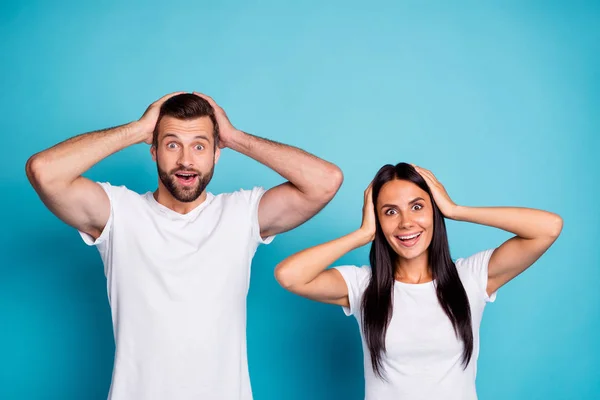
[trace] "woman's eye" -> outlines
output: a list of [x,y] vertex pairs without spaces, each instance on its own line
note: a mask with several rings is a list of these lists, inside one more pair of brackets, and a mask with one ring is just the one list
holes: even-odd
[[413,210],[417,211],[422,209],[423,207],[423,206],[419,204],[415,204],[413,207]]
[[396,210],[392,209],[390,209],[386,211],[385,214],[386,215],[392,215],[396,214]]

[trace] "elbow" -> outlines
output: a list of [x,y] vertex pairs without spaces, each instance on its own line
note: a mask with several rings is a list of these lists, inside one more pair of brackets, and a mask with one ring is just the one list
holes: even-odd
[[321,170],[319,175],[312,177],[311,180],[305,183],[305,189],[302,191],[304,198],[312,203],[318,204],[322,207],[329,203],[337,193],[343,182],[343,174],[340,168],[332,164],[329,164]]
[[276,280],[280,286],[289,291],[291,291],[295,284],[293,277],[288,268],[281,264],[280,264],[275,268],[274,275]]
[[44,160],[37,154],[30,157],[27,162],[25,167],[25,171],[28,178],[30,182],[34,188],[40,187],[46,178],[45,177],[43,172],[44,170]]
[[333,195],[335,195],[341,186],[343,182],[344,178],[342,170],[338,167],[334,166],[331,171],[330,176],[330,182],[331,190],[333,191]]
[[555,214],[552,215],[552,221],[550,225],[549,223],[548,233],[550,237],[554,240],[558,238],[562,231],[563,225],[563,220],[559,215]]
[[320,197],[327,202],[331,201],[338,191],[342,184],[344,179],[342,170],[338,166],[333,165],[326,171]]
[[26,163],[25,170],[28,179],[33,187],[38,193],[59,192],[64,189],[66,181],[59,176],[54,169],[49,159],[41,152],[30,157]]

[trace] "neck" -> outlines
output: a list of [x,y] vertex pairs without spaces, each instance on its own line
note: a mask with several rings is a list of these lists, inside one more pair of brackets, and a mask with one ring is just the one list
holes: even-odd
[[399,257],[396,263],[395,279],[401,282],[415,284],[429,282],[432,280],[431,271],[429,267],[428,253],[425,252],[421,255],[412,259],[404,259]]
[[192,202],[182,202],[173,197],[169,191],[162,185],[161,181],[157,190],[153,194],[155,200],[160,204],[180,214],[186,214],[193,210],[201,204],[206,200],[207,194],[205,189],[198,198]]

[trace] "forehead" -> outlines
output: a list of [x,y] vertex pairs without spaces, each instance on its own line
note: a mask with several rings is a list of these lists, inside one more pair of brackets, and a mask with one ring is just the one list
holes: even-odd
[[214,140],[213,133],[214,126],[211,120],[208,116],[185,120],[179,119],[169,116],[164,116],[161,120],[157,128],[159,141],[165,134],[174,134],[182,138],[187,138],[185,137],[193,138],[198,135],[205,136],[212,142]]
[[380,204],[394,204],[399,205],[408,203],[414,199],[420,197],[429,202],[429,195],[425,191],[415,184],[409,181],[395,179],[384,184],[381,189],[377,201]]

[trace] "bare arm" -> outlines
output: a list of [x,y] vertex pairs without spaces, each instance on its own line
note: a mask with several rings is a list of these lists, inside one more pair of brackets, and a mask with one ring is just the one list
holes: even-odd
[[72,138],[34,155],[26,163],[26,173],[32,185],[46,206],[61,220],[77,229],[97,238],[104,228],[110,215],[110,206],[108,197],[100,186],[81,175],[101,160],[133,144],[144,142],[150,143],[160,106],[165,100],[176,93],[164,97],[149,107],[143,117],[138,121],[114,128],[83,134]]
[[443,186],[430,171],[417,167],[415,167],[427,182],[432,191],[436,203],[446,217],[459,221],[464,221],[499,228],[517,235],[505,242],[494,251],[488,264],[488,276],[487,293],[491,294],[524,271],[543,255],[558,237],[562,229],[563,221],[559,215],[549,212],[535,209],[511,207],[470,207],[458,206],[451,200]]
[[280,285],[291,292],[316,301],[349,307],[348,288],[341,274],[336,269],[325,269],[342,256],[352,250],[367,244],[373,240],[375,232],[375,221],[371,195],[371,186],[365,192],[365,201],[363,209],[363,222],[359,229],[338,239],[304,250],[289,257],[280,263],[275,270],[275,276]]
[[250,157],[272,169],[289,181],[267,191],[262,197],[259,207],[259,222],[261,229],[261,235],[265,237],[290,230],[305,222],[320,211],[334,196],[342,183],[342,171],[334,165],[292,146],[285,145],[244,133],[237,130],[228,147]]
[[221,145],[229,148],[248,156],[274,170],[288,181],[267,191],[263,196],[260,202],[258,214],[262,237],[267,237],[271,235],[287,231],[305,222],[317,213],[334,197],[342,183],[343,177],[341,170],[335,165],[297,148],[251,135],[234,128],[228,119],[224,111],[208,96],[196,93],[210,102],[215,109],[221,137]]
[[506,241],[494,251],[490,259],[488,269],[488,280],[487,291],[489,295],[517,276],[529,267],[543,255],[558,237],[562,229],[563,222],[560,216],[550,212],[534,209],[510,207],[500,207],[478,208],[457,206],[451,218],[461,221],[465,221],[498,228],[512,233],[516,236]]

